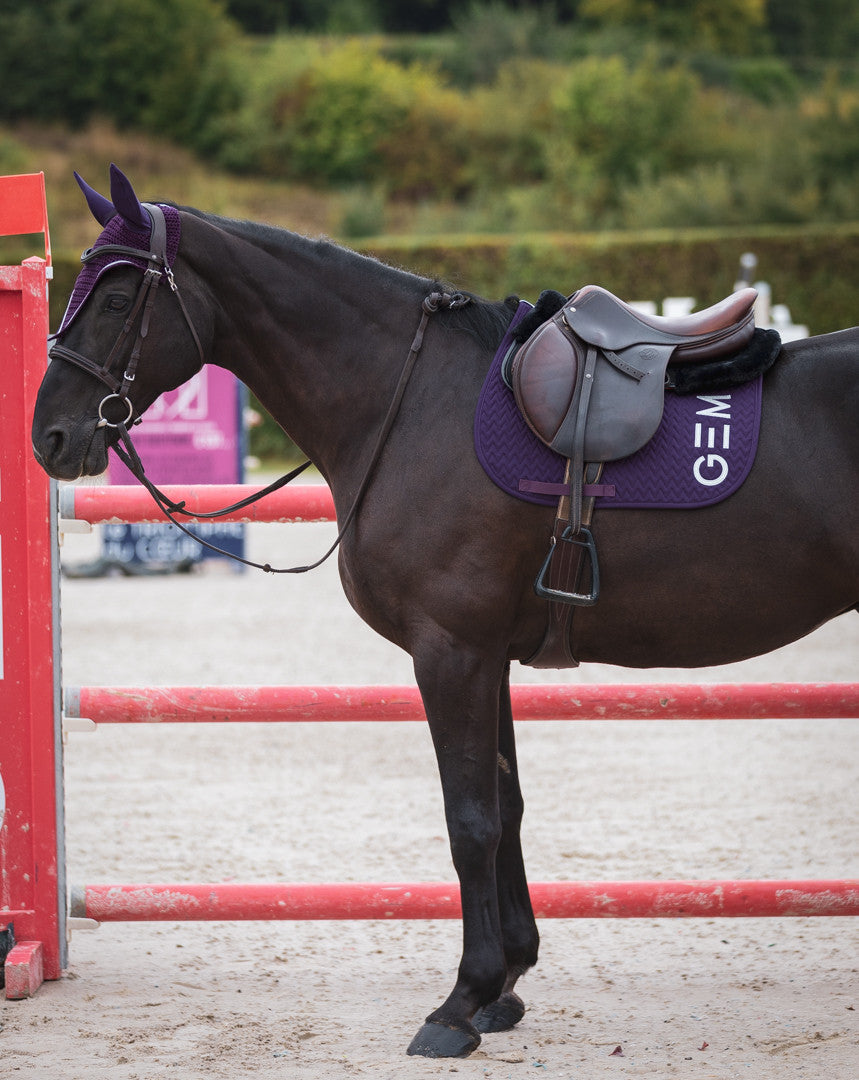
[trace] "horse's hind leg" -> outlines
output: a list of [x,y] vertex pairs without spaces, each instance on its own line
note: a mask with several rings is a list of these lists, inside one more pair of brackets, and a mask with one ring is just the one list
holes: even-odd
[[520,840],[520,828],[523,811],[523,801],[519,784],[513,720],[510,698],[509,664],[501,688],[499,704],[499,744],[498,748],[499,798],[502,832],[496,859],[496,879],[504,952],[507,968],[507,975],[503,991],[496,1001],[480,1009],[473,1019],[474,1026],[482,1033],[505,1030],[514,1026],[524,1015],[524,1004],[514,990],[517,979],[537,961],[539,938],[528,889]]

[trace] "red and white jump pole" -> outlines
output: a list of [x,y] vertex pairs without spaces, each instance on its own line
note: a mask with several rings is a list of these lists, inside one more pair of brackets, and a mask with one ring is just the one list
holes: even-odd
[[[70,916],[95,921],[221,920],[452,919],[462,914],[456,883],[414,883],[334,883],[316,884],[256,883],[100,884],[72,888]],[[425,719],[418,689],[410,686],[223,686],[215,687],[84,687],[65,690],[65,721],[71,729],[91,729],[100,724],[145,723],[414,721]],[[859,684],[644,685],[513,686],[511,690],[516,720],[597,720],[817,718],[859,716]],[[859,880],[751,881],[542,882],[529,886],[536,915],[541,918],[790,917],[859,915]]]
[[[82,730],[98,724],[249,722],[417,721],[425,719],[419,692],[415,686],[180,686],[172,687],[65,687],[64,714],[68,729]],[[789,684],[513,685],[511,691],[515,720],[721,720],[853,718],[859,716],[859,683],[851,684]]]
[[[455,919],[462,916],[458,884],[425,882],[409,884],[355,883],[295,884],[160,884],[94,885],[72,889],[70,916],[101,921],[317,920]],[[535,883],[529,887],[537,918],[594,918],[791,917],[859,915],[859,880],[759,881],[665,881],[590,882],[586,881]]]
[[[91,524],[164,522],[165,518],[146,489],[141,486],[114,485],[100,486],[65,487],[60,492],[60,515],[63,520],[80,520]],[[279,489],[258,502],[217,519],[225,523],[248,522],[326,522],[336,520],[333,499],[327,486],[318,484],[303,484]],[[253,485],[223,484],[193,486],[161,485],[161,490],[172,500],[183,502],[188,513],[208,513],[236,503],[258,490]]]

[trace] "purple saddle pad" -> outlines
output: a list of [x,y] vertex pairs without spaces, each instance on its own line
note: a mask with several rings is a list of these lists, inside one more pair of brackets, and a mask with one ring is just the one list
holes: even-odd
[[[693,509],[718,503],[740,488],[754,462],[759,435],[762,377],[728,392],[705,395],[679,395],[666,392],[663,419],[655,435],[642,449],[624,459],[606,463],[596,501],[597,508],[654,509]],[[492,363],[480,395],[474,423],[475,450],[485,472],[496,485],[509,494],[526,502],[554,506],[563,490],[565,459],[547,447],[528,427],[501,375],[501,363],[512,341],[513,328],[532,306],[522,301]]]

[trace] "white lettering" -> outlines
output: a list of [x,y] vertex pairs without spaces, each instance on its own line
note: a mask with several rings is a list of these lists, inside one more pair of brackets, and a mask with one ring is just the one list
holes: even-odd
[[712,408],[699,410],[695,415],[714,416],[725,419],[729,419],[730,415],[731,394],[725,395],[720,395],[708,396],[698,395],[698,400],[709,403]]
[[171,394],[160,397],[147,411],[146,422],[175,420],[194,421],[204,420],[209,417],[208,384],[205,368]]
[[[724,458],[716,454],[708,454],[706,458],[702,455],[695,460],[693,467],[693,473],[697,482],[705,486],[716,486],[724,481],[728,474],[728,465]],[[718,467],[720,471],[717,475],[713,475],[706,477],[702,474],[702,466],[706,466],[709,471]]]
[[[729,469],[727,461],[718,454],[711,453],[697,457],[693,465],[693,474],[696,481],[704,486],[710,487],[719,485],[726,479]],[[728,450],[730,446],[730,416],[731,394],[710,396],[698,395],[698,400],[710,406],[698,410],[696,416],[707,416],[723,422],[721,426],[721,439],[722,449]],[[706,441],[707,448],[712,451],[716,446],[718,429],[712,424],[705,427],[699,420],[694,427],[694,447],[700,449]]]

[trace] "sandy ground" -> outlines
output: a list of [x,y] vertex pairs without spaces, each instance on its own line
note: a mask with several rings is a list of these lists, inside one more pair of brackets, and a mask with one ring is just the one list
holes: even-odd
[[[529,1009],[516,1031],[487,1037],[469,1060],[432,1062],[403,1055],[412,1034],[453,984],[460,932],[454,922],[112,924],[72,934],[68,974],[27,1001],[1,1003],[0,1075],[112,1080],[393,1078],[658,1077],[853,1080],[859,1075],[859,927],[853,919],[542,921],[542,962],[520,984]],[[450,880],[452,875],[433,755],[424,725],[197,725],[107,729],[70,736],[66,752],[68,876],[71,883],[189,880]],[[714,877],[859,877],[859,726],[856,721],[758,722],[521,724],[518,736],[527,809],[524,842],[531,880]],[[214,572],[146,579],[65,580],[63,587],[64,682],[68,684],[411,683],[410,660],[366,629],[347,607],[332,565],[297,579]],[[850,616],[773,655],[721,670],[645,673],[587,666],[565,674],[515,670],[518,681],[854,681],[859,671],[859,618]],[[251,554],[298,561],[325,549],[331,526],[256,526],[248,532]],[[93,538],[67,538],[63,560],[72,563],[91,554]]]

